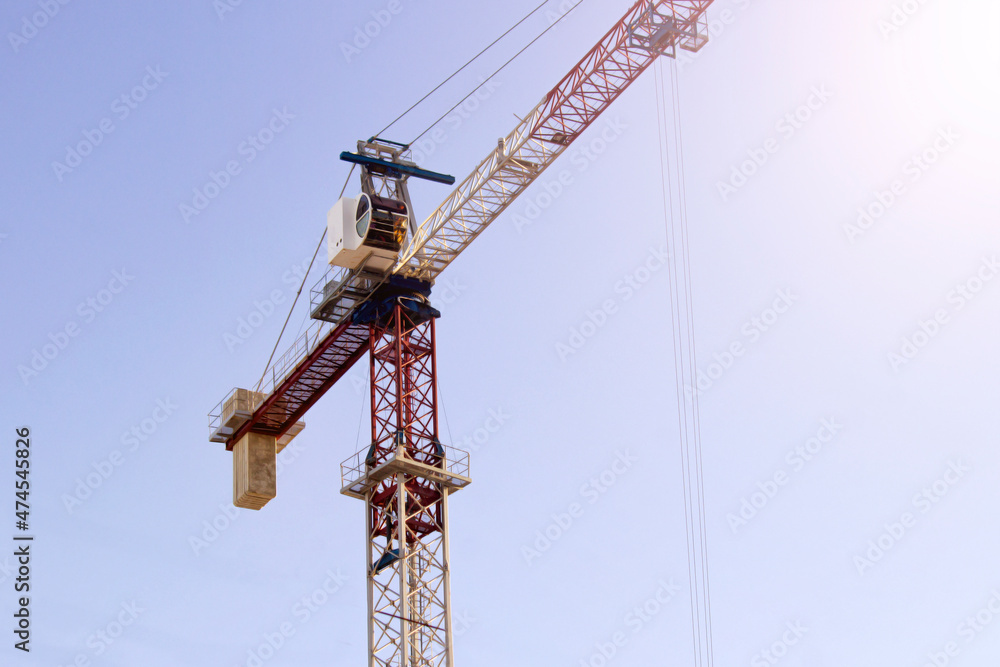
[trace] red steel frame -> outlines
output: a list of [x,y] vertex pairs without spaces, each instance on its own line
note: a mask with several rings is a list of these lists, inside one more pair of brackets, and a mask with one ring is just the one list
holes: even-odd
[[[510,158],[495,152],[476,169],[422,226],[427,231],[418,242],[417,272],[430,281],[552,163],[659,55],[632,43],[633,37],[648,38],[656,28],[647,18],[650,9],[673,17],[679,30],[694,34],[712,0],[639,0],[581,61],[547,94],[538,113],[528,120],[530,127],[517,129],[506,144],[519,147],[516,157],[538,167],[529,173],[511,168]],[[365,353],[368,345],[367,328],[353,324],[349,314],[346,321],[329,334],[312,353],[306,354],[293,373],[273,390],[249,420],[227,441],[228,450],[249,430],[281,436]],[[686,40],[675,34],[664,48],[676,48]],[[414,267],[402,266],[397,272],[407,275]],[[527,136],[518,135],[524,128]]]
[[[699,23],[713,0],[639,0],[625,15],[546,96],[541,103],[417,230],[395,273],[431,281],[494,220],[662,54],[678,48],[700,48]],[[250,431],[282,436],[367,350],[370,354],[372,439],[368,470],[401,456],[436,467],[443,462],[438,436],[434,320],[420,318],[397,302],[388,316],[371,325],[354,324],[351,314],[302,359],[227,442],[227,450]],[[397,467],[366,490],[366,530],[368,542],[369,666],[375,667],[452,666],[452,659],[447,524],[449,487]],[[674,29],[655,49],[646,48],[654,35],[662,35],[664,23],[653,19],[653,14],[672,17]]]
[[[375,667],[405,665],[451,665],[450,617],[447,524],[448,490],[441,483],[397,470],[372,486],[366,494],[369,608],[369,664]],[[371,378],[371,447],[365,460],[369,471],[399,456],[436,467],[442,465],[442,452],[438,437],[435,332],[434,318],[424,319],[397,302],[389,316],[371,325],[369,351]],[[376,572],[375,563],[390,563]]]
[[[546,96],[542,116],[532,132],[532,136],[545,141],[563,143],[574,138],[585,129],[634,81],[655,61],[660,54],[630,43],[630,30],[635,29],[639,37],[650,37],[653,26],[643,21],[643,17],[651,8],[659,13],[671,15],[677,22],[677,28],[690,33],[697,33],[699,20],[714,0],[640,0],[581,60]],[[685,41],[675,34],[666,48],[675,48]]]
[[404,250],[396,269],[397,273],[431,282],[523,192],[663,53],[674,54],[678,48],[696,50],[706,39],[700,32],[705,12],[714,0],[640,0],[622,18],[546,96],[525,118],[456,188],[417,229],[409,246]]
[[377,457],[395,448],[394,438],[399,431],[405,435],[405,446],[414,458],[422,462],[424,457],[433,456],[438,433],[436,402],[436,358],[434,346],[434,318],[420,321],[414,313],[396,302],[391,317],[371,326],[369,347],[370,351],[372,438],[377,450]]
[[334,330],[310,353],[297,365],[294,371],[279,384],[256,410],[250,420],[237,429],[226,443],[226,449],[230,451],[243,435],[251,431],[280,437],[296,422],[300,420],[307,410],[361,358],[369,347],[369,327],[355,324],[349,319]]

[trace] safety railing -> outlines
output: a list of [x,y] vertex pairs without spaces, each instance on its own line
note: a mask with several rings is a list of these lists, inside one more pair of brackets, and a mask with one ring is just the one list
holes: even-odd
[[241,388],[233,388],[208,415],[209,421],[210,440],[223,443],[245,422],[250,419],[253,413],[265,398],[265,394]]
[[[365,447],[341,463],[342,489],[360,494],[367,485],[369,474],[375,469],[391,463],[419,463],[430,465],[410,457],[406,445],[399,445],[394,454],[376,464],[368,462],[370,449]],[[460,488],[468,484],[470,475],[470,452],[441,444],[439,458],[435,465],[431,466],[443,476],[448,478],[451,484]]]
[[358,305],[364,301],[389,277],[387,276],[368,272],[363,269],[346,269],[342,267],[331,266],[311,291],[310,295],[311,307],[311,317],[329,322],[335,326],[343,322]]

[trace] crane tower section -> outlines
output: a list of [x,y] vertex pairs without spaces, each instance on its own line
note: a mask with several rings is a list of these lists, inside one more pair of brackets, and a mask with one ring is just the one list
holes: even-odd
[[414,292],[390,286],[380,289],[369,307],[358,312],[361,320],[370,324],[369,360],[371,376],[371,443],[342,464],[343,494],[364,500],[366,519],[369,655],[369,667],[451,667],[453,663],[451,639],[450,577],[448,533],[448,495],[470,484],[469,453],[443,445],[438,436],[435,330],[434,319],[439,314]]
[[[452,665],[448,515],[448,494],[469,485],[469,454],[446,446],[439,440],[437,404],[435,320],[440,314],[429,303],[431,284],[388,274],[405,240],[409,199],[405,183],[409,175],[427,176],[402,158],[400,148],[375,139],[359,143],[359,152],[347,157],[362,164],[362,195],[340,209],[351,215],[332,212],[330,223],[342,226],[364,255],[350,262],[354,277],[377,284],[372,294],[349,314],[352,322],[369,329],[371,443],[342,464],[342,494],[365,501],[369,667],[448,667]],[[343,256],[343,245],[329,257],[334,266]],[[376,157],[367,152],[388,147],[388,155]],[[335,291],[329,307],[337,308],[341,301]]]

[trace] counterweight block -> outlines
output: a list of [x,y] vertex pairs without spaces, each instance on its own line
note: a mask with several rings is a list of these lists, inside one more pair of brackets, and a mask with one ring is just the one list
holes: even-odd
[[241,438],[233,448],[233,502],[236,507],[258,510],[264,507],[268,501],[276,496],[276,437],[250,432]]

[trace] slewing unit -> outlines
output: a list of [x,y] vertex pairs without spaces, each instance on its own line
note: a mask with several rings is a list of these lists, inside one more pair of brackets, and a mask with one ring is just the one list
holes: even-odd
[[361,193],[358,197],[342,197],[329,211],[327,217],[328,257],[331,264],[349,269],[364,268],[368,271],[383,274],[387,273],[395,263],[406,239],[409,222],[409,212],[405,203],[373,194]]
[[362,167],[363,192],[356,197],[341,198],[327,214],[328,259],[330,264],[352,270],[362,270],[371,274],[387,275],[396,263],[408,237],[411,210],[406,184],[409,176],[449,185],[455,182],[454,177],[422,169],[401,157],[409,146],[373,137],[368,142],[360,141],[358,153],[344,152],[339,156],[343,160]]

